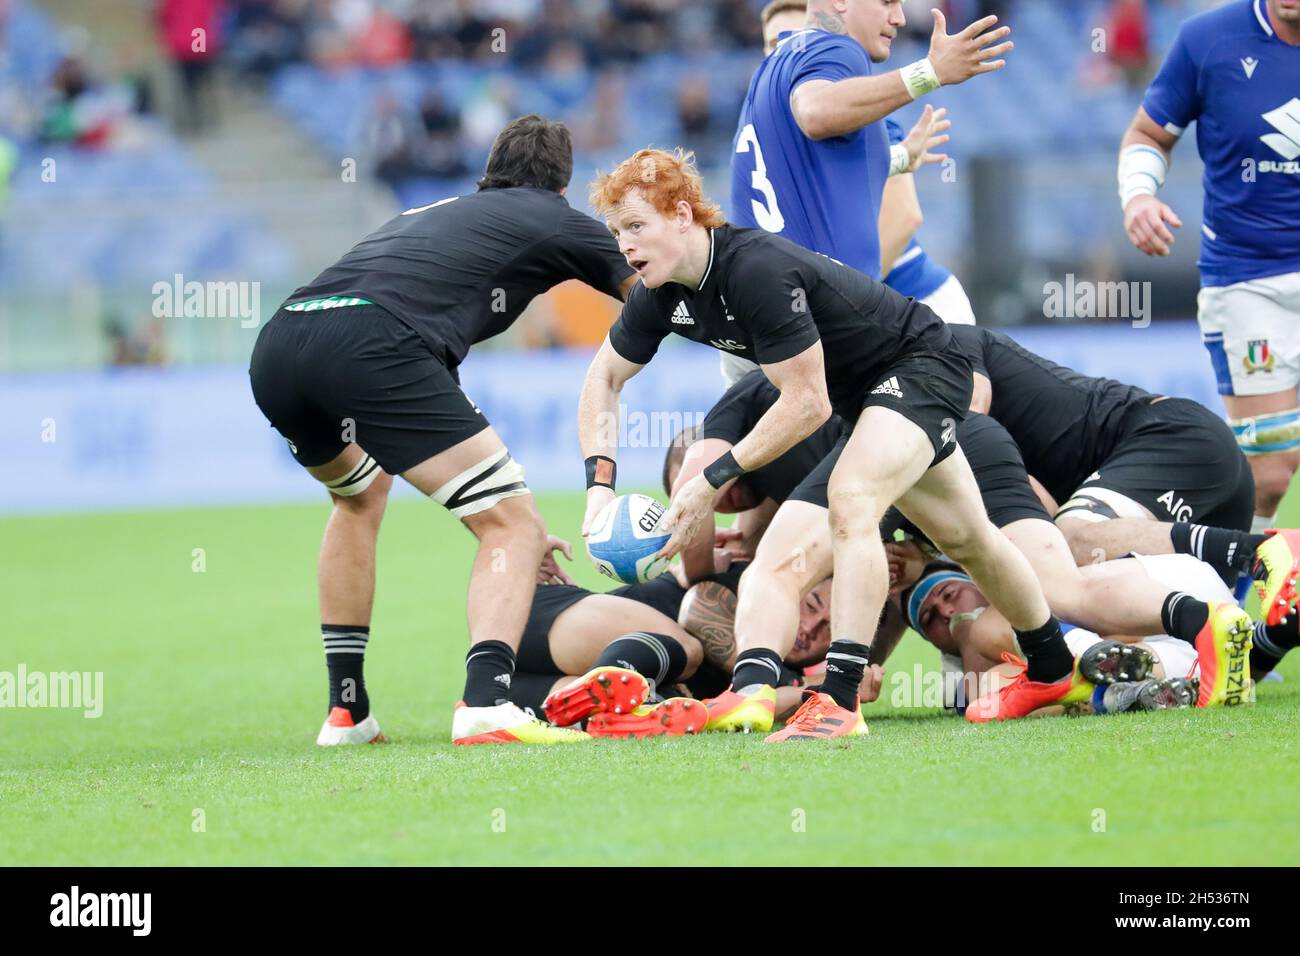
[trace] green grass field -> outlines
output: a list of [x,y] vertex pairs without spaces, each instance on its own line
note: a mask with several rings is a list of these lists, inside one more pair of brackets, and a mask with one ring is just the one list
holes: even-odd
[[[1034,721],[978,727],[932,710],[893,710],[886,699],[867,708],[871,737],[835,745],[771,747],[746,736],[599,743],[567,748],[453,748],[448,741],[452,706],[460,693],[466,637],[462,606],[473,539],[427,501],[394,501],[380,543],[379,591],[366,677],[376,713],[393,742],[386,747],[316,749],[326,690],[315,608],[314,555],[328,507],[248,508],[12,519],[0,522],[0,589],[6,621],[0,641],[0,671],[103,671],[105,701],[100,719],[57,709],[0,709],[0,856],[7,864],[599,864],[744,863],[1134,865],[1300,863],[1300,658],[1293,654],[1281,669],[1288,681],[1262,685],[1253,709]],[[538,499],[553,532],[575,538],[582,502],[573,495]],[[937,654],[910,634],[890,663],[893,671],[938,667]],[[583,559],[574,574],[591,587],[601,580]],[[196,548],[207,570],[195,573]]]

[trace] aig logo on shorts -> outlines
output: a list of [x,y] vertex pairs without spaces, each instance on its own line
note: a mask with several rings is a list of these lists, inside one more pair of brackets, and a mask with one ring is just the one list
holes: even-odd
[[1248,375],[1257,372],[1272,373],[1276,360],[1275,355],[1271,352],[1267,339],[1248,340],[1246,353],[1242,360]]
[[1184,498],[1172,489],[1157,497],[1157,501],[1165,506],[1167,511],[1175,522],[1186,522],[1191,521],[1194,515],[1191,505],[1186,503]]

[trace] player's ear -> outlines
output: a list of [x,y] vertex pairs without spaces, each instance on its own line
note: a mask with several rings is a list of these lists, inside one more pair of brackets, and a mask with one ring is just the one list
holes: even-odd
[[690,203],[685,200],[679,200],[676,204],[675,208],[676,216],[676,221],[680,231],[685,232],[694,222],[693,209]]

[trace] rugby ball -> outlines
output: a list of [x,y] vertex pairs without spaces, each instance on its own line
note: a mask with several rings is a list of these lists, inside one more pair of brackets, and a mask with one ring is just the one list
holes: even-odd
[[669,559],[653,557],[672,535],[658,530],[658,524],[666,510],[665,506],[650,496],[638,494],[618,496],[606,505],[596,517],[587,538],[588,555],[599,572],[627,584],[646,582],[660,575],[671,564]]

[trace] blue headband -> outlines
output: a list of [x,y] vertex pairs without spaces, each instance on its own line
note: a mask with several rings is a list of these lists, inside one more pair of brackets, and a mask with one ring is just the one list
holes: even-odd
[[921,632],[918,622],[921,605],[935,587],[945,581],[956,580],[971,582],[971,578],[963,573],[950,570],[938,570],[922,577],[915,586],[908,600],[907,613],[909,623],[914,630]]

